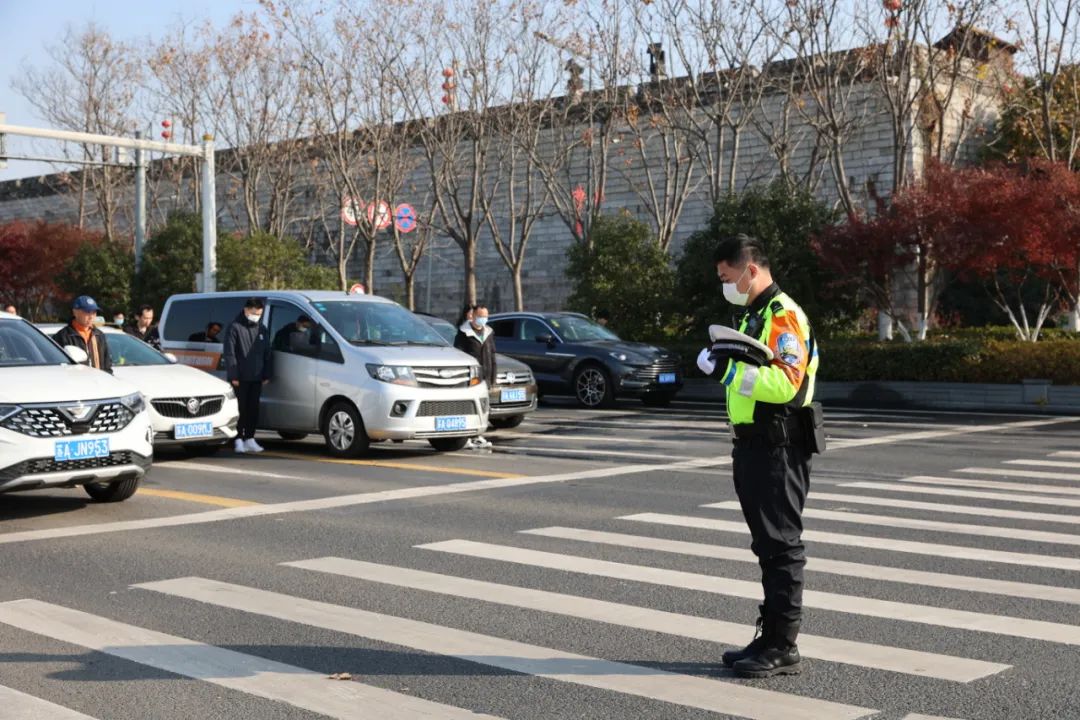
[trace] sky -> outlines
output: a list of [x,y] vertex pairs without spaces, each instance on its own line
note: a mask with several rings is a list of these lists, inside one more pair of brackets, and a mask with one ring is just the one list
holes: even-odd
[[[16,125],[47,127],[34,109],[11,85],[12,78],[27,63],[37,66],[48,65],[46,46],[57,43],[67,23],[78,27],[91,20],[118,39],[133,41],[145,38],[160,39],[166,28],[173,26],[178,19],[191,20],[209,19],[216,25],[224,25],[235,13],[254,11],[258,6],[257,0],[184,0],[178,3],[157,3],[144,0],[0,0],[0,112],[6,113],[6,122]],[[0,181],[24,177],[34,177],[55,171],[51,164],[9,160],[7,168],[0,169]],[[59,153],[59,144],[8,137],[7,152],[34,155]]]

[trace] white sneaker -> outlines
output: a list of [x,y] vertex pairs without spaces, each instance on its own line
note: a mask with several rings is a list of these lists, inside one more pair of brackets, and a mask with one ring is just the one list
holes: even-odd
[[236,438],[234,444],[234,452],[241,454],[248,452],[244,440],[240,438]]
[[469,438],[465,444],[464,449],[471,450],[477,449],[479,446],[473,438]]
[[264,448],[257,443],[254,438],[250,438],[245,441],[245,448],[247,452],[260,453],[264,451]]
[[480,436],[476,438],[477,445],[482,448],[490,448],[493,444],[483,436]]

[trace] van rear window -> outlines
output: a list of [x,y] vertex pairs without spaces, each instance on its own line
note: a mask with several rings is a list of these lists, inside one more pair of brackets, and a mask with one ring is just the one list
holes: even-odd
[[218,323],[223,326],[217,342],[223,341],[228,327],[243,309],[245,297],[213,297],[176,300],[169,305],[168,312],[159,331],[163,339],[170,342],[204,341],[206,331],[211,323]]

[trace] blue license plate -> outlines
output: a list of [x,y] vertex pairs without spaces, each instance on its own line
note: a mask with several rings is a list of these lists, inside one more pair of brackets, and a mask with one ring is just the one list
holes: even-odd
[[212,422],[208,421],[203,422],[183,423],[177,423],[174,427],[174,436],[177,440],[209,438],[213,437],[214,431]]
[[54,461],[59,462],[66,462],[108,457],[110,453],[109,438],[97,438],[99,439],[83,440],[56,441],[54,445]]
[[467,420],[466,416],[445,416],[435,418],[435,430],[440,432],[461,431],[467,430]]
[[658,382],[661,384],[672,384],[676,383],[676,373],[662,373],[659,375]]
[[527,402],[527,397],[526,390],[523,388],[517,388],[513,389],[504,389],[501,391],[500,400],[501,403],[510,403]]

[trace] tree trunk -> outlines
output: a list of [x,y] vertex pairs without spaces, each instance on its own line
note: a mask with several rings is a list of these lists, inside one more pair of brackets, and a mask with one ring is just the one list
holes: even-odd
[[476,241],[471,239],[466,242],[463,248],[465,280],[466,303],[473,306],[477,301],[476,266]]
[[522,281],[521,272],[522,274],[522,264],[518,262],[512,270],[512,277],[515,307],[515,311],[520,312],[524,311],[524,307]]
[[415,264],[414,266],[414,271],[404,273],[405,291],[405,298],[408,309],[415,312],[416,308],[415,303]]
[[1080,304],[1074,304],[1069,313],[1067,324],[1067,329],[1072,332],[1080,332]]
[[883,309],[879,309],[878,314],[878,337],[879,341],[889,341],[893,340],[893,319],[889,313]]
[[371,295],[375,293],[374,281],[375,273],[375,260],[377,245],[374,235],[366,245],[365,262],[365,277],[364,275],[365,292]]

